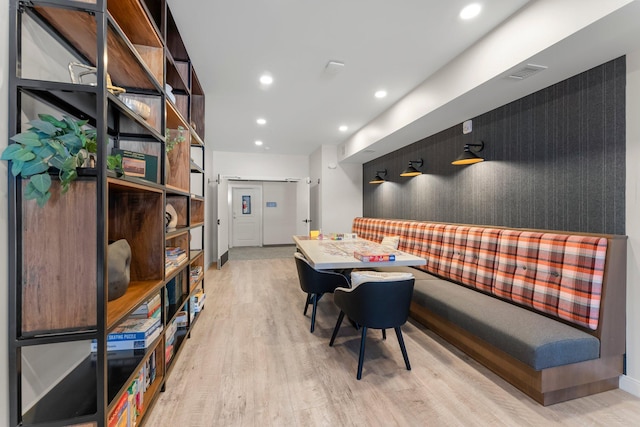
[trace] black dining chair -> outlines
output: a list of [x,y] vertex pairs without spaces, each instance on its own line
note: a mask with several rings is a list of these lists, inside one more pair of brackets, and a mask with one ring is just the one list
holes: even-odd
[[357,375],[357,379],[361,380],[365,349],[365,342],[368,329],[382,329],[384,338],[386,338],[385,329],[391,328],[395,330],[407,370],[411,369],[402,334],[400,327],[407,322],[412,297],[415,278],[393,281],[367,281],[351,289],[339,288],[334,291],[334,302],[341,310],[329,344],[333,345],[345,315],[362,328]]
[[303,314],[306,316],[309,305],[312,304],[312,310],[310,332],[314,332],[317,308],[317,304],[324,293],[333,293],[336,288],[341,287],[350,287],[349,281],[344,275],[334,272],[317,270],[310,265],[302,253],[297,252],[294,254],[301,288],[307,295],[305,306]]

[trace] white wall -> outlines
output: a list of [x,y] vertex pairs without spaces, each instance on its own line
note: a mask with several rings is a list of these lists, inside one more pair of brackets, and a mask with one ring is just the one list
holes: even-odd
[[362,166],[358,164],[338,163],[338,146],[322,146],[321,209],[322,227],[323,233],[342,232],[351,232],[353,217],[362,216],[363,197],[362,192]]
[[260,153],[242,153],[213,151],[213,169],[215,174],[257,177],[288,178],[298,178],[307,177],[309,173],[308,157],[297,155],[283,155]]
[[627,368],[626,375],[621,380],[621,388],[640,397],[640,336],[638,332],[640,328],[640,218],[640,169],[636,167],[640,156],[640,50],[627,55],[626,120],[627,127],[626,138],[626,232],[628,237],[627,274],[627,321],[626,330],[627,352]]
[[320,230],[322,222],[321,199],[322,179],[321,181],[322,173],[322,146],[321,146],[309,156],[309,164],[311,185],[310,192],[310,206],[311,208],[310,217],[312,221],[310,230]]
[[[8,364],[8,271],[7,265],[8,249],[7,233],[8,227],[8,209],[4,208],[8,205],[7,184],[8,168],[7,162],[0,160],[0,314],[0,363],[0,425],[9,425]],[[9,23],[9,0],[0,0],[0,28],[4,33],[0,39],[0,151],[7,147],[8,123],[8,40],[7,36]]]
[[[297,182],[265,182],[262,184],[263,190],[263,245],[292,244],[291,236],[296,234],[297,204]],[[276,205],[269,207],[269,203]]]
[[[207,249],[206,253],[207,263],[215,262],[217,258],[217,226],[216,222],[218,205],[218,186],[215,180],[218,175],[250,177],[261,180],[265,179],[304,178],[309,177],[309,162],[307,156],[258,153],[244,153],[213,151],[209,151],[206,169],[209,178],[206,203],[207,214],[205,227],[206,231]],[[207,115],[207,126],[215,126],[215,120]]]

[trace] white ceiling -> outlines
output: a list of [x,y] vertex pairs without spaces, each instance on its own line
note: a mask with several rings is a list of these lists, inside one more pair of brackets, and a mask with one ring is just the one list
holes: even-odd
[[[338,145],[392,105],[428,77],[466,49],[525,4],[527,0],[237,0],[170,0],[172,11],[207,96],[207,118],[206,141],[214,150],[221,151],[308,155],[322,145]],[[481,3],[483,8],[479,17],[464,22],[458,16],[461,9],[471,2]],[[340,61],[346,65],[335,76],[324,71],[328,61]],[[264,72],[272,73],[275,82],[268,89],[262,88],[257,78]],[[374,91],[384,89],[389,93],[385,99],[374,98]],[[261,127],[255,123],[258,116],[267,119],[267,124]],[[340,133],[338,127],[344,123],[350,129]],[[254,140],[264,141],[263,148],[255,147]]]
[[[206,144],[217,151],[307,155],[322,145],[338,145],[342,161],[363,163],[614,58],[640,48],[640,0],[361,0],[168,0],[207,97]],[[517,84],[506,78],[507,72],[528,63],[547,65],[548,69]],[[481,15],[470,21],[463,21],[457,16],[462,8],[472,2],[483,4]],[[273,75],[274,83],[265,90],[257,80],[264,71]],[[324,70],[329,61],[344,62],[343,70],[333,75]],[[386,89],[389,96],[381,100],[372,96],[377,89]],[[259,116],[268,120],[264,127],[255,123]],[[439,96],[441,105],[425,106]],[[337,127],[348,124],[349,132],[341,133]],[[255,147],[254,140],[264,141],[264,147]]]

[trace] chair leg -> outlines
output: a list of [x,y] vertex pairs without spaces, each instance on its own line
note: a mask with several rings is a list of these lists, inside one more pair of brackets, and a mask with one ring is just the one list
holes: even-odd
[[307,294],[307,296],[304,310],[303,315],[306,316],[307,311],[308,307],[311,302],[311,295],[313,294]]
[[386,340],[386,329],[382,329],[382,332],[383,340]]
[[340,313],[331,338],[330,341],[329,346],[333,346],[335,339],[340,328],[342,322],[344,318],[345,314],[342,310]]
[[362,370],[364,358],[366,336],[367,328],[366,326],[362,326],[362,330],[361,343],[359,357],[358,367],[357,374],[357,380],[360,380],[362,375]]
[[396,327],[395,330],[397,337],[403,356],[407,370],[411,370],[411,368],[405,346],[402,334],[400,327]]
[[311,321],[311,325],[310,332],[313,333],[314,331],[316,314],[317,308],[317,304],[318,298],[317,294],[313,294],[313,305]]

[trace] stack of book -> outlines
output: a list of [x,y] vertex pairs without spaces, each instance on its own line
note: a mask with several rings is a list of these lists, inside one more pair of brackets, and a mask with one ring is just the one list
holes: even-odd
[[170,269],[174,268],[178,266],[183,262],[187,260],[188,256],[185,250],[179,247],[166,247],[166,254],[165,265],[166,269]]
[[191,279],[191,284],[194,284],[198,280],[201,275],[203,270],[202,266],[193,266],[191,269],[190,273]]
[[139,318],[144,319],[152,317],[158,317],[160,314],[161,298],[159,292],[153,296],[153,297],[146,301],[137,308],[130,316],[130,318]]
[[169,324],[166,329],[165,336],[165,358],[167,365],[172,358],[174,353],[175,335],[177,331],[177,326],[175,321]]
[[199,291],[199,292],[192,296],[191,300],[193,308],[193,312],[195,313],[199,313],[204,307],[204,303],[206,298],[206,294],[202,291]]
[[[107,337],[107,351],[133,350],[138,349],[145,349],[149,347],[155,339],[159,337],[162,331],[161,316],[146,318],[129,318],[116,327]],[[93,340],[91,344],[91,352],[97,352],[97,341]]]

